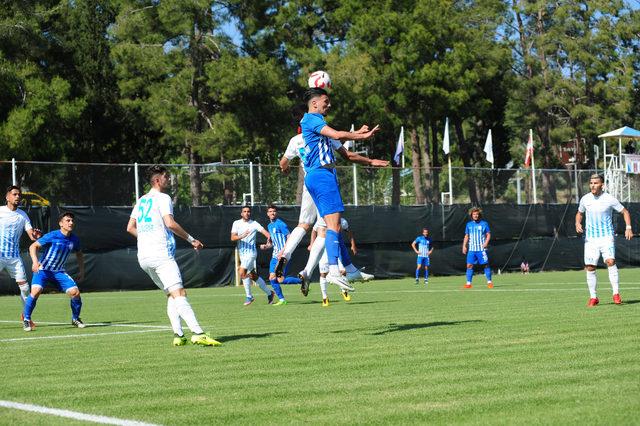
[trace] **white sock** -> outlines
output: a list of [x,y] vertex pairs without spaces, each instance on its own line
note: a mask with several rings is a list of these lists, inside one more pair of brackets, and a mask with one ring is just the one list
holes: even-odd
[[609,278],[611,283],[612,291],[614,295],[619,293],[619,274],[617,265],[613,264],[615,265],[608,267]]
[[247,278],[242,279],[242,280],[246,295],[247,298],[251,298],[253,297],[251,291],[251,279],[247,277]]
[[175,334],[182,336],[184,334],[181,323],[180,316],[176,308],[174,298],[170,296],[167,299],[167,314],[169,318],[172,328]]
[[272,294],[271,293],[264,280],[260,277],[258,277],[256,281],[256,282],[262,291],[263,291],[268,295]]
[[202,334],[203,331],[198,322],[193,311],[191,306],[188,301],[186,297],[180,296],[174,298],[174,305],[181,318],[183,319],[193,334]]
[[353,273],[358,271],[358,269],[352,264],[350,264],[345,266],[345,269],[347,273]]
[[306,233],[306,231],[304,228],[297,226],[291,233],[288,238],[285,245],[283,252],[283,256],[289,261],[293,252],[297,247]]
[[317,237],[312,245],[309,255],[308,261],[305,267],[305,271],[307,275],[307,277],[311,277],[315,268],[318,264],[320,258],[323,254],[325,249],[325,237]]
[[321,275],[320,280],[320,286],[322,294],[322,298],[325,299],[327,299],[328,298],[327,293],[327,282],[326,277],[322,277]]
[[30,287],[28,283],[24,283],[19,285],[20,292],[20,296],[23,307],[26,299],[29,295],[30,291]]
[[590,296],[591,298],[595,298],[597,297],[596,292],[597,280],[596,275],[596,271],[587,271],[586,273],[587,283],[589,290]]

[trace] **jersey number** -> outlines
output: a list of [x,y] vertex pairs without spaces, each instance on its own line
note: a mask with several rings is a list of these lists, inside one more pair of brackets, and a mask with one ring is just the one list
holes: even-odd
[[150,200],[142,199],[140,202],[138,209],[140,214],[137,220],[139,222],[150,222],[152,221],[149,215],[151,208],[152,208],[153,200],[149,199]]

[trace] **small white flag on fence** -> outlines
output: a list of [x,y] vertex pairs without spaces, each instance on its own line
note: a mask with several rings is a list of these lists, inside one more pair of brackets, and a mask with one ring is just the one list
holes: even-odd
[[403,156],[404,146],[404,130],[402,125],[401,129],[394,158],[394,163],[395,161],[396,165],[400,165],[401,163],[401,156]]
[[450,151],[449,130],[449,123],[448,118],[446,118],[444,134],[443,143],[443,149],[444,153],[448,155]]
[[[352,149],[352,148],[354,145],[354,141],[352,140],[348,140],[344,142],[343,147],[348,150]],[[354,132],[355,130],[354,126],[352,123],[350,130],[350,132]]]
[[488,133],[484,147],[484,151],[486,155],[486,160],[492,164],[493,167],[494,163],[493,151],[492,140],[492,132],[490,128],[488,132]]

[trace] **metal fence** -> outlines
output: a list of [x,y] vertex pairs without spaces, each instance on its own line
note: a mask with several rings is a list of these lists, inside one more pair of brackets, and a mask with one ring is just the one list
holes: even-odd
[[[68,163],[20,161],[0,161],[0,178],[8,185],[14,182],[25,190],[38,194],[51,203],[60,205],[111,206],[133,205],[137,195],[143,194],[149,187],[143,174],[148,164]],[[288,205],[297,204],[302,187],[302,173],[294,166],[288,175],[283,174],[277,165],[251,164],[208,164],[202,165],[166,164],[172,175],[170,192],[178,205],[213,205],[268,204],[272,203]],[[342,196],[345,204],[362,205],[393,205],[395,188],[401,205],[410,205],[441,202],[441,194],[449,190],[449,171],[444,168],[419,169],[403,168],[371,168],[352,165],[337,167]],[[527,204],[534,200],[531,170],[521,169],[490,169],[453,167],[452,172],[452,198],[446,202],[459,203],[477,202],[481,204],[502,203]],[[588,190],[589,176],[596,170],[564,169],[542,169],[535,172],[538,203],[556,203],[577,202]],[[629,183],[629,201],[640,201],[640,175],[625,175]],[[423,189],[424,197],[416,196],[417,186]]]

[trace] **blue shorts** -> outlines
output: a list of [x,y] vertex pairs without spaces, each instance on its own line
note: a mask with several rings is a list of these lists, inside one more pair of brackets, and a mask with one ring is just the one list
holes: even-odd
[[[278,259],[272,257],[271,262],[270,260],[269,272],[271,273],[275,273],[275,271],[278,261]],[[287,262],[284,267],[283,272],[283,276],[286,276],[287,273],[289,268],[289,263]]]
[[428,256],[424,257],[422,256],[418,256],[417,259],[417,265],[420,266],[430,266],[430,260]]
[[341,198],[339,186],[335,169],[320,168],[309,171],[305,178],[305,185],[315,204],[321,216],[323,217],[329,214],[336,213],[344,211],[344,206]]
[[41,270],[33,275],[32,285],[36,285],[44,288],[47,282],[55,283],[60,291],[66,292],[72,288],[77,287],[77,285],[73,279],[64,271],[55,271]]
[[477,265],[475,264],[483,265],[488,264],[489,260],[485,250],[481,250],[483,251],[469,251],[467,254],[467,264],[468,264]]

